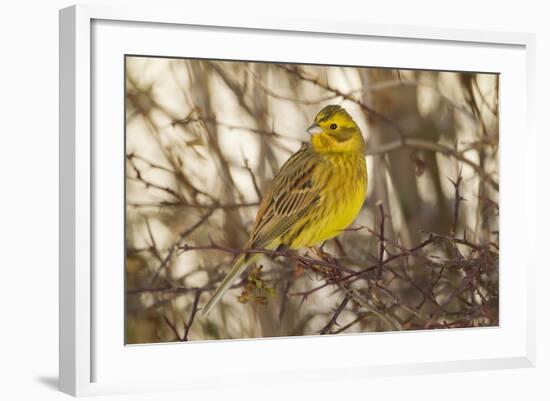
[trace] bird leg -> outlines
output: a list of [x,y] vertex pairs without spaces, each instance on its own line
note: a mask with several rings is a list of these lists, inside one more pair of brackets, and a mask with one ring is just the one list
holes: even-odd
[[[309,247],[309,250],[315,255],[313,256],[322,261],[334,264],[339,264],[336,258],[322,249],[326,243],[326,241],[319,247]],[[338,269],[330,267],[319,267],[315,268],[322,272],[325,277],[328,281],[333,282],[338,281],[341,277],[341,273]]]
[[332,255],[327,252],[326,253],[323,249],[327,241],[326,241],[319,247],[309,247],[309,249],[313,254],[315,256],[321,260],[331,263],[334,263],[336,260]]

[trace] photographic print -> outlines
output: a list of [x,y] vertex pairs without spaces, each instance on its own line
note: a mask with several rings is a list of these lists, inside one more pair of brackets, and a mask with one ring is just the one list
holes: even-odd
[[494,73],[420,70],[358,66],[320,65],[126,55],[125,60],[125,188],[125,344],[133,344],[400,331],[487,327],[499,324],[499,75]]

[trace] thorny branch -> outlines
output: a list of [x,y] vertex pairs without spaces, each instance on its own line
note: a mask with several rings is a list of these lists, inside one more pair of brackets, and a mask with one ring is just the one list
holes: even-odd
[[380,227],[379,242],[380,240],[379,253],[379,261],[378,266],[377,279],[380,280],[382,275],[383,262],[384,258],[384,249],[385,251],[384,242],[384,238],[385,240],[384,233],[385,217],[383,205],[380,201],[378,205],[378,206],[380,213],[381,220]]
[[176,327],[174,323],[164,314],[163,318],[165,322],[170,328],[174,335],[177,341],[183,342],[188,341],[188,336],[196,314],[198,310],[198,303],[202,290],[195,290],[195,297],[192,305],[190,314],[188,320],[184,325],[184,335],[180,336]]
[[336,309],[333,315],[327,324],[321,329],[320,334],[327,334],[334,325],[338,325],[337,320],[340,315],[345,308],[349,301],[352,297],[348,294],[346,294],[343,299],[339,306]]

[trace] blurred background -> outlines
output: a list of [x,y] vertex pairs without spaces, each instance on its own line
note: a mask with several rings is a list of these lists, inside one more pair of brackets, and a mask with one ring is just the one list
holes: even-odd
[[[126,57],[126,343],[137,343],[347,333],[376,331],[438,329],[498,325],[499,170],[498,75],[493,74],[239,62],[140,57]],[[261,195],[283,162],[309,138],[305,131],[318,111],[327,104],[343,105],[359,125],[366,140],[369,189],[363,209],[349,230],[324,245],[322,253],[311,250],[275,257],[263,256],[234,286],[205,320],[197,314],[229,269],[235,253],[246,243]]]

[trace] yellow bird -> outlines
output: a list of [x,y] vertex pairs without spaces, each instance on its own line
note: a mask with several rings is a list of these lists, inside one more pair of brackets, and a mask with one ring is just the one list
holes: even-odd
[[[315,118],[314,122],[307,130],[311,137],[310,143],[306,144],[288,159],[276,175],[261,201],[252,233],[244,249],[263,249],[274,250],[281,246],[291,249],[314,246],[336,236],[350,225],[359,213],[365,199],[368,181],[365,157],[365,143],[361,132],[357,124],[345,109],[336,105],[329,105],[322,109]],[[235,280],[259,255],[248,253],[244,253],[238,257],[230,271],[202,311],[202,316],[206,316],[219,301]]]

